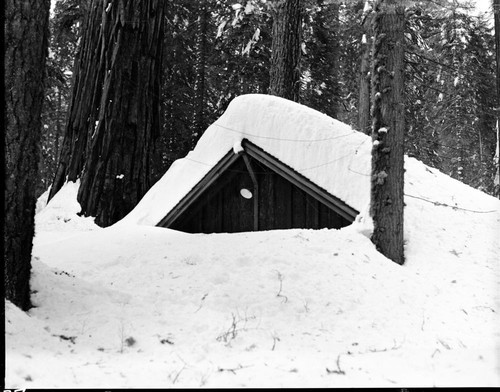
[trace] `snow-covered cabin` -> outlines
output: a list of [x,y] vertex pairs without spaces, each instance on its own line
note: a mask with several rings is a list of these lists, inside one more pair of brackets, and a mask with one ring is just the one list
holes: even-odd
[[161,226],[188,232],[212,233],[295,228],[339,228],[349,225],[369,200],[370,138],[342,123],[305,106],[274,96],[253,94],[240,96],[232,101],[223,115],[206,130],[194,149],[186,157],[175,162],[166,173],[151,189],[131,213],[124,218],[122,222]]

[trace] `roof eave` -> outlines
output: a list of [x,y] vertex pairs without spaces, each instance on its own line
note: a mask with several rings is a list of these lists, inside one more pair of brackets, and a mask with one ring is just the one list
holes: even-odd
[[[352,222],[359,213],[359,212],[325,190],[304,176],[248,140],[243,138],[241,145],[245,153],[275,171],[296,186],[311,196],[327,206],[344,218]],[[170,227],[208,187],[214,183],[224,171],[238,159],[241,153],[235,153],[232,148],[224,156],[191,190],[171,211],[155,226]]]
[[359,213],[358,211],[348,205],[344,202],[316,184],[295,170],[251,142],[243,138],[242,146],[247,154],[261,162],[277,172],[293,184],[330,208],[340,215],[352,222]]

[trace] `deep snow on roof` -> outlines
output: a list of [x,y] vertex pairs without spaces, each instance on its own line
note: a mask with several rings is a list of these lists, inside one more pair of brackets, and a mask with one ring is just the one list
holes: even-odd
[[[221,117],[206,130],[194,149],[184,158],[175,161],[166,173],[147,193],[139,203],[119,224],[156,225],[231,149],[238,151],[242,140],[247,139],[350,206],[363,213],[369,205],[370,193],[371,138],[343,123],[308,107],[275,96],[254,94],[236,97]],[[445,175],[436,169],[430,168],[414,158],[405,157],[405,208],[413,208],[415,200],[420,203],[415,208],[420,208],[422,201],[453,206],[464,209],[481,210],[491,203],[493,198]]]
[[359,210],[367,203],[369,195],[369,170],[370,138],[347,125],[300,104],[277,97],[268,95],[251,94],[238,97],[232,101],[223,115],[206,130],[194,149],[185,158],[177,160],[144,197],[136,207],[122,222],[150,225],[156,225],[219,161],[229,151],[234,148],[237,152],[242,139],[247,139],[352,207]]

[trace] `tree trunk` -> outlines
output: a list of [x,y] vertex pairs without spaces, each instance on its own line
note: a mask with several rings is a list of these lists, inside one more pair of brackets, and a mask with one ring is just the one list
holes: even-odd
[[358,127],[361,132],[371,135],[370,112],[370,55],[372,42],[371,15],[365,15],[363,23],[363,32],[362,49],[359,82],[359,94]]
[[197,22],[196,53],[194,96],[194,110],[192,128],[192,136],[188,139],[191,144],[187,150],[191,150],[203,132],[206,126],[204,116],[206,103],[205,84],[207,33],[207,19],[208,15],[207,0],[201,0],[201,3],[199,7],[199,14]]
[[270,5],[273,15],[271,57],[270,80],[269,93],[278,96],[291,100],[298,101],[300,89],[300,79],[299,64],[301,45],[302,0],[274,0]]
[[496,171],[494,183],[495,183],[495,192],[496,196],[500,198],[500,0],[494,0],[493,6],[494,12],[495,39],[496,53],[496,79],[497,101],[497,132],[496,161]]
[[60,143],[60,139],[62,131],[62,126],[64,117],[64,113],[62,105],[62,94],[60,90],[57,93],[57,103],[56,126],[55,132],[54,149],[54,160],[56,163],[59,158]]
[[35,192],[41,136],[41,115],[44,93],[43,84],[48,43],[49,0],[7,0],[5,11],[5,106],[6,110],[5,147],[5,175],[4,278],[5,297],[26,311],[31,306],[29,285],[31,264],[32,241],[34,234],[34,217],[36,201]]
[[82,180],[77,195],[84,216],[96,216],[96,223],[102,226],[113,224],[127,214],[137,203],[149,188],[149,156],[159,129],[161,56],[164,2],[160,0],[129,0],[113,1],[91,0],[76,70],[75,81],[69,117],[59,165],[51,191],[50,198],[59,190],[65,181]]
[[496,85],[498,105],[500,108],[500,0],[493,0],[494,20],[495,37],[496,55]]
[[371,203],[370,211],[374,225],[374,231],[372,237],[372,241],[380,252],[398,264],[404,264],[403,238],[404,174],[404,103],[403,90],[404,82],[403,78],[404,42],[404,8],[395,1],[379,0],[375,4],[375,13],[373,21],[374,39],[372,55],[372,137],[373,143],[372,156]]

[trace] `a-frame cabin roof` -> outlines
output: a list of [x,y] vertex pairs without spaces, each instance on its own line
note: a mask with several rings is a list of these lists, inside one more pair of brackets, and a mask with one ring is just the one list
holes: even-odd
[[122,223],[142,224],[155,226],[178,213],[207,186],[207,182],[212,180],[243,150],[257,160],[263,161],[298,186],[307,188],[337,211],[351,218],[367,206],[369,199],[371,138],[349,126],[303,105],[274,96],[252,94],[238,97],[232,101],[223,115],[205,131],[194,149],[184,158],[177,160],[143,198],[133,211],[123,219]]
[[158,224],[158,226],[168,227],[190,207],[220,176],[227,169],[238,159],[240,154],[245,154],[262,163],[325,205],[347,220],[352,222],[359,212],[345,203],[341,200],[309,180],[299,173],[248,140],[244,139],[241,143],[242,150],[236,152],[231,148],[227,153],[191,190],[175,207],[171,209],[163,219]]

